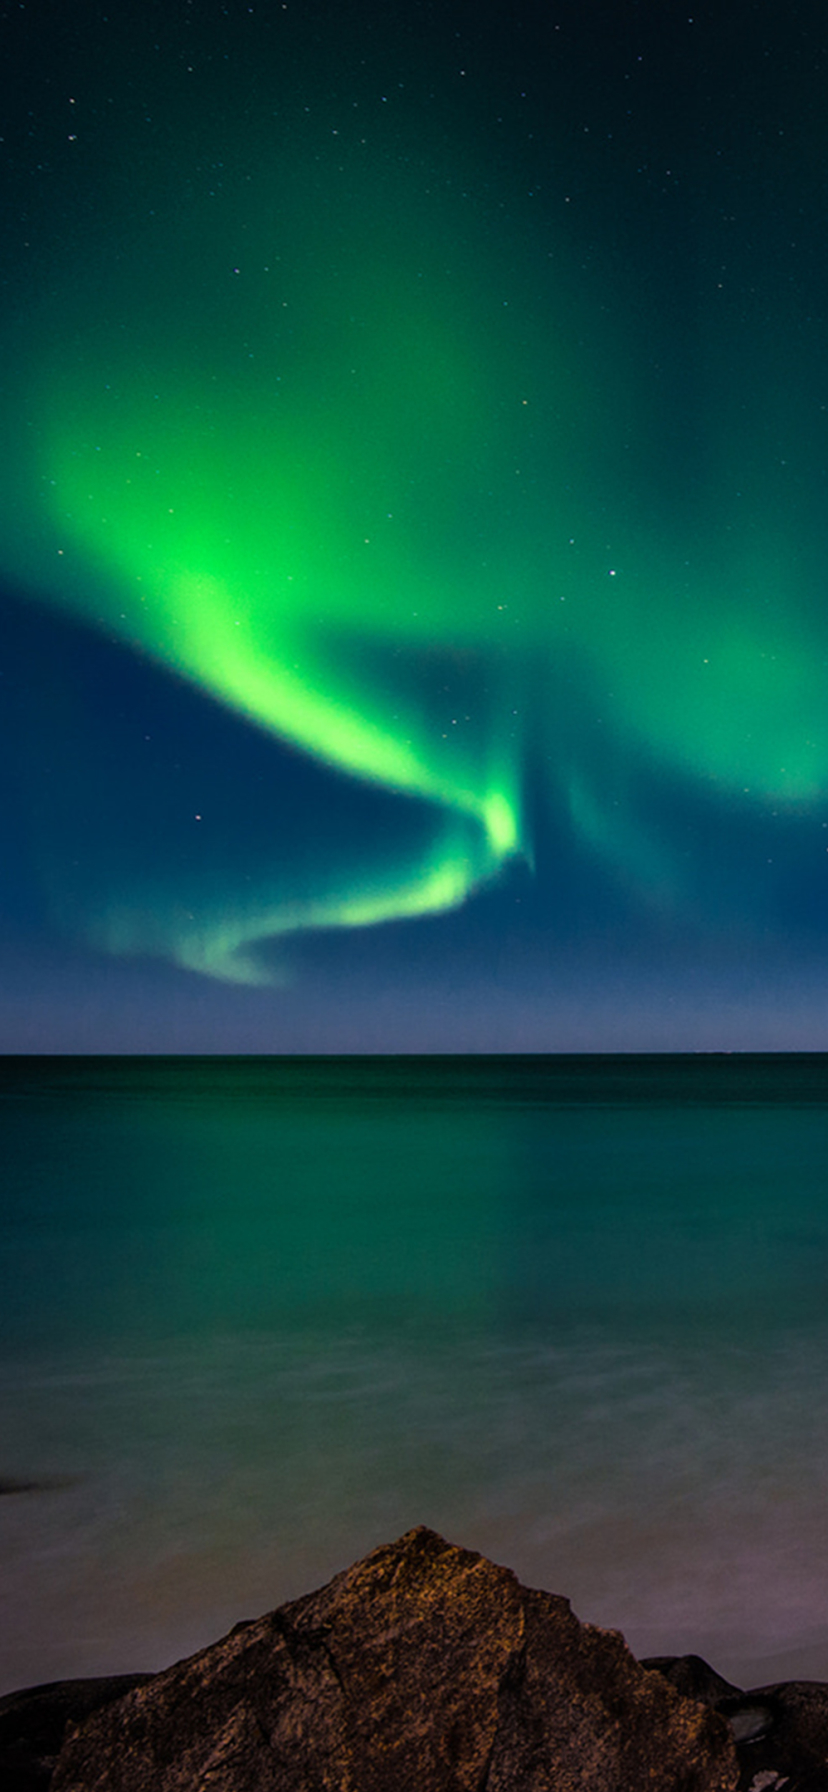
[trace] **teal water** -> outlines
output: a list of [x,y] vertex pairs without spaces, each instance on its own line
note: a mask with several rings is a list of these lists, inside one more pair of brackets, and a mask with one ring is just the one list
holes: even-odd
[[0,1482],[0,1581],[4,1587],[0,1690],[62,1676],[160,1667],[247,1617],[316,1585],[374,1545],[421,1521],[512,1566],[526,1582],[567,1594],[581,1617],[622,1629],[638,1654],[697,1651],[743,1685],[796,1675],[828,1679],[828,1059],[744,1057],[428,1059],[4,1059],[0,1089]]

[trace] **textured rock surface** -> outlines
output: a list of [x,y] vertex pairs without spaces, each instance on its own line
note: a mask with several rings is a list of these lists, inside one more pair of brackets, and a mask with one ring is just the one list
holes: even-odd
[[565,1599],[522,1588],[511,1573],[420,1528],[372,1554],[320,1590],[234,1631],[220,1642],[161,1674],[84,1723],[63,1745],[51,1792],[286,1792],[587,1792],[735,1792],[739,1775],[734,1745],[723,1720],[703,1705],[684,1700],[661,1674],[643,1671],[618,1635],[579,1624]]
[[663,1673],[682,1694],[696,1699],[716,1710],[727,1722],[736,1744],[740,1768],[739,1792],[828,1792],[828,1685],[812,1682],[788,1682],[742,1692],[721,1678],[700,1657],[655,1658],[642,1664]]
[[50,1786],[52,1775],[68,1724],[78,1725],[97,1710],[123,1697],[138,1685],[146,1683],[155,1676],[140,1674],[54,1682],[0,1697],[0,1789],[4,1792],[45,1792]]
[[679,1657],[654,1657],[645,1659],[640,1663],[645,1669],[656,1670],[667,1677],[681,1695],[715,1708],[721,1700],[729,1697],[744,1698],[743,1691],[717,1673],[702,1657],[692,1654]]

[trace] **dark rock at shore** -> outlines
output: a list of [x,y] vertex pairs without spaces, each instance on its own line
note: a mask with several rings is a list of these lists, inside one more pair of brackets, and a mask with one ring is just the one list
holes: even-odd
[[113,1702],[155,1677],[148,1673],[53,1682],[0,1697],[0,1787],[3,1792],[47,1792],[68,1724],[78,1725],[102,1707]]
[[0,1697],[0,1792],[197,1792],[400,1792],[628,1792],[828,1792],[828,1685],[796,1681],[743,1692],[694,1655],[633,1661],[620,1635],[578,1623],[565,1599],[524,1589],[509,1572],[420,1528],[374,1553],[320,1590],[233,1631],[222,1641],[162,1673],[56,1682]]
[[743,1692],[716,1672],[703,1658],[692,1654],[679,1657],[655,1657],[642,1659],[641,1665],[646,1669],[658,1671],[669,1680],[680,1694],[714,1708],[722,1699],[730,1696],[743,1697]]
[[16,1496],[58,1491],[73,1485],[79,1477],[67,1476],[49,1476],[36,1479],[24,1479],[4,1477],[0,1478],[0,1496]]
[[749,1751],[754,1772],[773,1769],[790,1781],[784,1792],[828,1792],[828,1686],[811,1682],[792,1682],[760,1688],[750,1694],[750,1700],[768,1712],[768,1723]]
[[739,1792],[828,1792],[828,1685],[814,1682],[789,1682],[742,1691],[721,1678],[698,1656],[652,1658],[641,1665],[660,1672],[682,1693],[712,1708],[727,1721],[736,1745],[740,1768]]
[[525,1589],[509,1571],[420,1527],[373,1553],[321,1589],[255,1621],[238,1625],[225,1639],[139,1686],[68,1733],[52,1781],[52,1792],[180,1792],[209,1787],[211,1792],[484,1792],[711,1792],[736,1792],[740,1773],[729,1727],[717,1713],[682,1697],[662,1674],[644,1671],[618,1634],[578,1623],[566,1599]]

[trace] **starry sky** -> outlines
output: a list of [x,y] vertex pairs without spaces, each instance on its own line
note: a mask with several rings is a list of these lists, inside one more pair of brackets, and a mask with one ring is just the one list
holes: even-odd
[[0,444],[0,815],[0,1051],[27,1052],[557,1051],[828,1048],[828,333],[828,20],[819,0],[609,0],[597,10],[580,0],[411,0],[354,8],[308,0],[95,0],[71,10],[50,0],[4,0]]

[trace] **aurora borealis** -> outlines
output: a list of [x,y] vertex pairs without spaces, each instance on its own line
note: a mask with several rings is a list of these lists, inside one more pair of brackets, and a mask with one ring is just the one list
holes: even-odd
[[828,608],[826,604],[825,23],[815,6],[688,9],[617,0],[599,37],[571,0],[501,15],[459,4],[346,15],[311,4],[93,8],[45,47],[36,5],[7,18],[15,76],[6,153],[2,537],[8,796],[4,900],[8,990],[4,1049],[178,1049],[389,1048],[823,1044],[828,873]]

